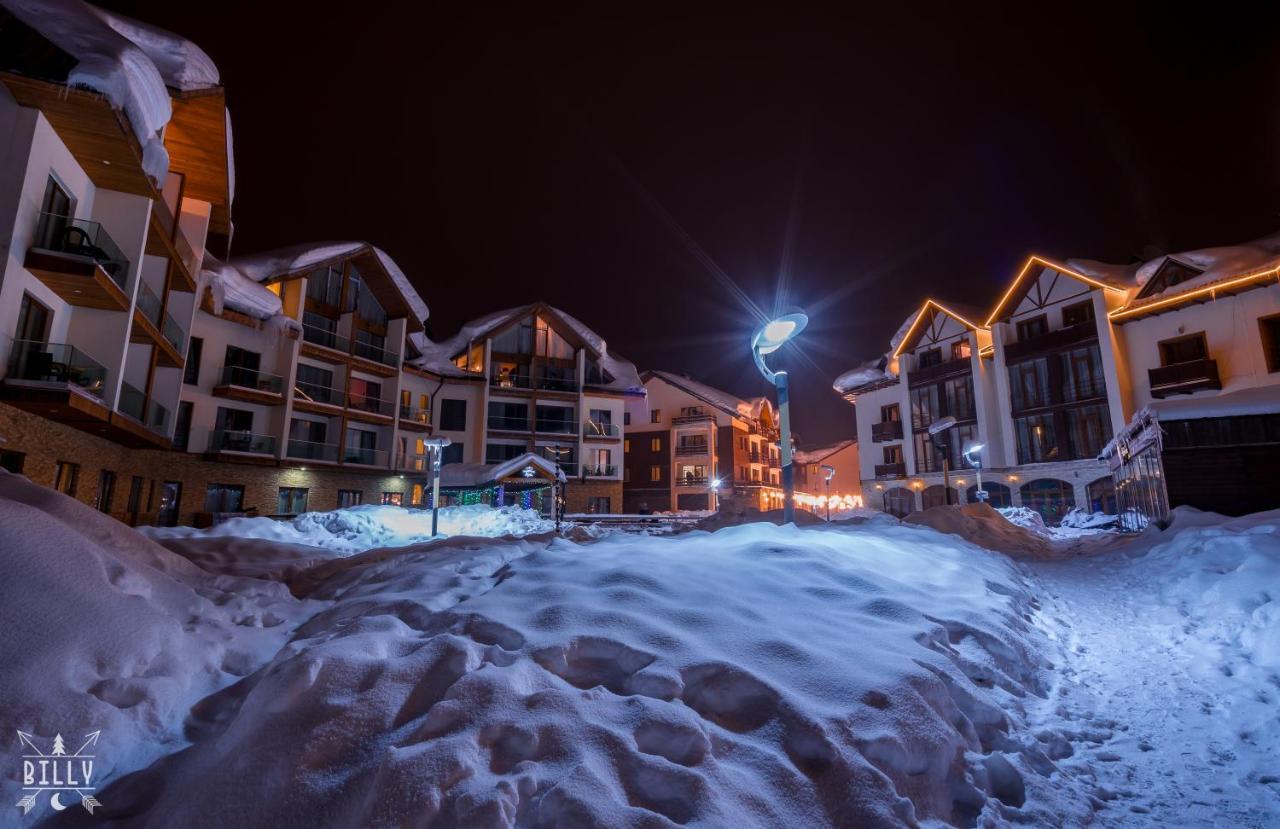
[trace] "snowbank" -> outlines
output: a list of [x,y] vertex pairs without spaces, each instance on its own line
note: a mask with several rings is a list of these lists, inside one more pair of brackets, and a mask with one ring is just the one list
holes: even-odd
[[277,652],[298,620],[314,614],[313,603],[296,601],[282,584],[224,577],[216,579],[107,516],[62,495],[0,470],[0,669],[0,728],[7,736],[0,744],[0,797],[11,814],[19,795],[20,744],[12,737],[17,729],[33,735],[45,751],[57,732],[78,747],[85,734],[101,729],[97,752],[99,777],[135,770],[184,744],[182,724],[193,703],[255,670]]
[[[307,545],[346,554],[382,547],[399,547],[431,540],[432,511],[379,505],[363,505],[326,512],[309,512],[284,521],[263,517],[233,518],[206,529],[199,530],[189,527],[143,527],[138,530],[153,539],[243,538],[267,540],[286,544]],[[555,525],[536,512],[515,507],[495,508],[483,505],[441,507],[439,514],[439,532],[445,536],[519,536],[550,531]]]
[[302,627],[271,664],[201,705],[197,744],[102,792],[101,801],[117,814],[144,814],[154,825],[217,826],[253,821],[257,825],[659,826],[673,823],[721,826],[884,826],[932,822],[971,825],[1015,816],[1023,823],[1083,810],[1079,795],[1042,808],[1033,801],[1056,786],[1050,763],[1003,710],[1045,690],[1036,639],[1025,619],[1030,600],[1008,561],[929,530],[888,523],[825,531],[755,525],[670,538],[613,536],[594,544],[454,541],[442,556],[425,550],[383,550],[330,562],[327,576],[310,595],[333,604]]
[[941,532],[955,535],[989,550],[1000,551],[1015,557],[1042,558],[1052,555],[1052,547],[1039,515],[1032,510],[1019,508],[1011,514],[1019,519],[1018,524],[984,502],[975,504],[939,506],[909,514],[903,521],[907,523],[928,526]]

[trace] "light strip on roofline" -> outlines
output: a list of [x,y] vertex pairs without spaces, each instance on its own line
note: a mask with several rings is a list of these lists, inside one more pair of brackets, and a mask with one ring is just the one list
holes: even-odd
[[1152,309],[1180,303],[1196,297],[1208,294],[1212,295],[1219,291],[1239,285],[1265,281],[1269,278],[1275,278],[1280,282],[1280,266],[1268,270],[1242,276],[1223,282],[1213,284],[1165,298],[1161,300],[1140,305],[1117,309],[1109,313],[1109,318],[1113,320],[1136,316]]
[[1076,271],[1036,255],[1031,255],[1002,297],[986,322],[984,327],[988,328],[995,322],[1009,297],[1010,297],[1034,264],[1039,264],[1102,289],[1124,293],[1125,289],[1103,283]]
[[915,320],[893,353],[894,358],[898,357],[904,352],[904,347],[913,337],[918,326],[929,306],[933,306],[975,330],[986,330],[986,326],[977,325],[938,302],[930,298],[925,301],[917,315]]

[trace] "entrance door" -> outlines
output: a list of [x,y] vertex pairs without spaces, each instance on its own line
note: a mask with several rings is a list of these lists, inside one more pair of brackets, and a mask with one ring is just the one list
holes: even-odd
[[179,515],[182,486],[181,482],[173,481],[165,481],[162,486],[160,509],[157,516],[157,525],[169,527],[177,525]]
[[15,339],[21,341],[44,343],[46,339],[49,327],[49,310],[29,295],[24,293],[21,302]]

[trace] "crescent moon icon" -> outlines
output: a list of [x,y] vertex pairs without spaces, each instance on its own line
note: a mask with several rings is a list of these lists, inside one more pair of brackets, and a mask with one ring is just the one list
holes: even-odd
[[60,802],[60,798],[61,792],[55,792],[50,799],[50,806],[56,811],[64,811],[67,807]]

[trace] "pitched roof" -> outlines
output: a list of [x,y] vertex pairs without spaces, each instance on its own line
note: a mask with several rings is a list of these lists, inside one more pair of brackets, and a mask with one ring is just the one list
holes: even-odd
[[893,355],[897,356],[914,347],[924,329],[923,323],[931,319],[939,313],[944,313],[965,325],[971,330],[982,329],[982,325],[973,321],[981,318],[979,309],[969,306],[956,303],[943,303],[929,298],[920,308],[907,331],[893,351]]
[[994,322],[1007,316],[1026,295],[1032,285],[1043,269],[1047,268],[1101,289],[1124,292],[1128,290],[1128,285],[1118,283],[1109,278],[1088,275],[1080,271],[1033,254],[1026,262],[1005,293],[985,321],[984,326],[988,327]]
[[829,457],[857,443],[856,439],[847,439],[830,445],[808,450],[800,450],[793,453],[793,459],[798,463],[806,464],[819,463]]
[[763,409],[767,407],[772,408],[771,402],[765,397],[758,397],[751,400],[744,400],[730,393],[678,374],[657,370],[646,370],[641,377],[647,382],[650,378],[655,377],[732,416],[749,419],[759,418]]

